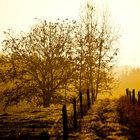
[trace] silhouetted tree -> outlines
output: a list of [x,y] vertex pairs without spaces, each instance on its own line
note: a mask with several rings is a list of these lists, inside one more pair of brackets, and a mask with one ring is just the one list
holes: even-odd
[[82,21],[83,32],[85,41],[83,47],[86,52],[86,57],[85,55],[86,60],[87,74],[86,73],[87,81],[87,87],[88,87],[96,92],[96,96],[97,98],[97,94],[101,91],[110,90],[113,78],[112,73],[111,75],[112,70],[118,50],[115,43],[118,41],[119,35],[118,28],[111,23],[110,16],[107,10],[105,10],[103,6],[102,9],[104,9],[99,11],[98,8],[97,10],[95,3],[94,5],[91,1],[87,1],[85,6],[84,11],[81,17],[82,17],[81,21]]
[[110,90],[113,80],[112,70],[114,65],[115,59],[118,52],[118,49],[115,44],[119,37],[119,33],[117,31],[118,28],[114,27],[110,20],[108,12],[103,8],[103,11],[98,11],[95,5],[89,2],[87,2],[85,6],[83,14],[81,16],[81,21],[71,21],[67,20],[63,22],[59,20],[55,22],[51,22],[41,21],[34,26],[28,33],[22,33],[18,36],[10,32],[6,32],[7,38],[3,42],[3,48],[4,58],[1,59],[0,77],[1,83],[6,85],[1,92],[0,99],[3,103],[5,109],[8,105],[16,104],[21,101],[26,100],[28,103],[33,101],[40,105],[47,107],[53,100],[53,102],[58,99],[59,101],[63,99],[62,94],[63,90],[65,94],[65,102],[66,100],[67,90],[71,88],[78,90],[83,90],[84,88],[88,88],[95,91],[95,97],[97,98],[98,93],[103,92]]
[[31,29],[29,33],[23,33],[17,37],[13,35],[9,32],[6,33],[7,37],[3,42],[4,52],[6,55],[6,61],[2,64],[6,67],[3,73],[4,77],[3,82],[6,84],[11,83],[11,86],[7,86],[7,88],[0,95],[0,99],[4,101],[4,108],[9,105],[16,104],[22,100],[26,100],[30,102],[34,100],[38,104],[42,105],[45,107],[49,106],[51,99],[56,100],[58,97],[60,101],[63,98],[59,98],[60,94],[58,94],[60,89],[62,89],[64,84],[70,79],[73,74],[75,70],[74,63],[72,59],[73,51],[72,47],[73,47],[72,41],[74,28],[73,23],[68,22],[64,21],[52,22],[47,23],[46,21],[40,21],[36,26]]

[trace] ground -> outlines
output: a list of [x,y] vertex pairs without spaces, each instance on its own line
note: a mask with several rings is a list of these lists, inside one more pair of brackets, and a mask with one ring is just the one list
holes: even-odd
[[116,100],[106,99],[99,99],[101,100],[97,100],[91,108],[87,115],[83,117],[81,128],[81,132],[77,132],[73,138],[71,139],[88,140],[101,140],[105,139],[112,140],[128,140],[129,136],[128,132],[128,128],[126,126],[119,123],[119,115],[117,111],[117,109],[118,105]]
[[[22,112],[18,112],[13,114],[5,113],[0,115],[0,137],[1,139],[14,137],[16,139],[44,139],[42,138],[48,139],[48,134],[50,135],[50,139],[54,140],[57,139],[63,139],[62,126],[62,110],[61,112],[62,106],[56,106],[47,109]],[[69,133],[69,139],[72,140],[107,140],[128,140],[130,136],[129,135],[129,128],[125,126],[126,125],[120,123],[120,118],[118,110],[118,105],[119,107],[117,100],[113,99],[99,99],[94,102],[94,103],[91,107],[91,108],[81,121],[81,127],[77,132],[71,131]]]

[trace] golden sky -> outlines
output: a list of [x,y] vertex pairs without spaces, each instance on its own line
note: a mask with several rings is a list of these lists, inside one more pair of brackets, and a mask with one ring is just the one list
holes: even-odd
[[[13,29],[18,31],[25,30],[26,30],[36,22],[35,18],[42,19],[46,19],[51,20],[59,18],[64,18],[75,19],[79,17],[80,12],[80,8],[83,4],[85,0],[0,0],[0,42],[3,38],[3,31],[9,29]],[[122,34],[122,38],[120,42],[120,47],[119,64],[122,65],[127,65],[140,66],[140,34],[139,36],[140,30],[140,0],[96,0],[96,2],[99,2],[106,1],[106,5],[108,5],[113,17],[114,21],[117,24],[121,26]]]

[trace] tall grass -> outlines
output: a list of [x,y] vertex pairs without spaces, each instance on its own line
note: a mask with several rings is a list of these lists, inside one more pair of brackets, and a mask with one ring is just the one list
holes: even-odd
[[120,118],[120,123],[122,123],[122,124],[127,126],[129,129],[130,137],[131,135],[130,139],[136,140],[140,140],[140,105],[136,104],[132,104],[128,98],[124,96],[123,96],[119,98],[118,103],[118,110]]

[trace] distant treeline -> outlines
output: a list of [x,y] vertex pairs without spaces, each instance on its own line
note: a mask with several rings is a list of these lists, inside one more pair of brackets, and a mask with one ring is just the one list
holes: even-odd
[[119,77],[119,92],[123,93],[124,94],[126,88],[135,89],[138,91],[139,89],[140,91],[140,69],[138,66],[137,68],[131,67],[125,67],[123,71],[121,73]]

